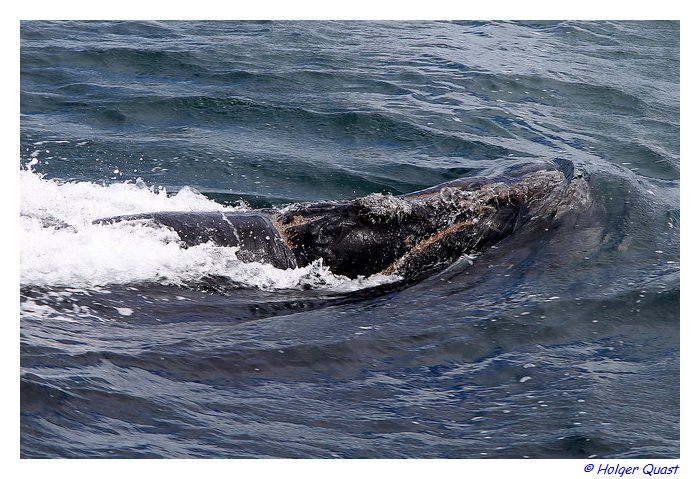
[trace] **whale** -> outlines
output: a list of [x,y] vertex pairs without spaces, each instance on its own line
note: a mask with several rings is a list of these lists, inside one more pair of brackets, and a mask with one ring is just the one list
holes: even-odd
[[318,260],[334,274],[352,278],[396,274],[406,278],[414,278],[446,266],[467,255],[474,256],[515,234],[526,225],[544,230],[568,215],[577,214],[589,207],[591,202],[588,175],[566,159],[521,167],[497,176],[460,178],[422,190],[400,195],[376,193],[353,199],[295,203],[280,207],[245,211],[228,210],[208,211],[163,211],[121,216],[96,220],[97,224],[135,222],[168,228],[176,232],[183,248],[210,242],[216,245],[237,248],[237,258],[242,261],[267,263],[281,269],[304,267]]

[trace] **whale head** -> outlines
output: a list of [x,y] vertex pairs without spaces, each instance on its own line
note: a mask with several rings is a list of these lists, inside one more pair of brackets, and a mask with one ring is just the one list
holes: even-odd
[[353,200],[294,204],[282,209],[272,217],[283,238],[296,256],[298,264],[303,265],[320,258],[334,273],[350,277],[395,273],[408,277],[419,276],[454,261],[464,255],[477,254],[511,235],[528,222],[556,221],[568,212],[585,208],[591,203],[586,176],[582,174],[575,175],[571,163],[564,163],[564,167],[555,165],[497,179],[475,178],[460,179],[417,192],[401,196],[374,194]]

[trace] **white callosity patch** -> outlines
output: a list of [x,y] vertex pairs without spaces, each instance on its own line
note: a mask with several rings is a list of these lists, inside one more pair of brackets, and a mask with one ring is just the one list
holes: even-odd
[[379,222],[391,220],[399,221],[412,213],[412,207],[410,202],[402,198],[396,197],[392,195],[386,195],[375,193],[355,200],[355,205],[362,207],[362,213],[372,222]]
[[216,203],[190,188],[184,188],[174,195],[168,195],[164,189],[149,188],[141,181],[101,185],[90,182],[61,182],[46,179],[31,170],[31,165],[20,173],[21,211],[20,284],[26,286],[91,289],[111,284],[126,284],[153,282],[169,285],[186,285],[214,276],[230,279],[240,285],[271,290],[306,287],[340,290],[355,290],[394,280],[387,277],[351,280],[334,275],[318,261],[304,268],[281,270],[267,264],[242,262],[236,258],[237,248],[224,247],[209,243],[183,248],[177,232],[145,220],[104,224],[92,224],[95,219],[157,211],[224,211],[241,210]]

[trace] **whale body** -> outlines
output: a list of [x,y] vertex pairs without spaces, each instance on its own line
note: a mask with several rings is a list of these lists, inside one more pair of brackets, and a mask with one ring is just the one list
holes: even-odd
[[525,225],[533,223],[543,228],[565,215],[583,210],[591,204],[587,176],[575,171],[572,162],[562,160],[515,174],[497,178],[464,178],[401,196],[374,194],[356,199],[298,203],[279,208],[248,211],[180,212],[155,212],[96,220],[101,224],[126,221],[153,223],[170,228],[178,234],[183,248],[207,242],[238,248],[237,258],[246,262],[265,262],[281,269],[303,267],[319,259],[335,274],[352,278],[377,274],[398,274],[408,278],[448,265],[464,255],[475,255],[507,238]]

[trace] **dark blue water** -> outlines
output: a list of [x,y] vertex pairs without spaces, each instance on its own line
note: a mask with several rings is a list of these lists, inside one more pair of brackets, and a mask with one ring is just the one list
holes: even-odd
[[[679,22],[23,22],[21,26],[21,457],[430,458],[488,458],[679,457],[679,311],[680,281]],[[499,174],[514,165],[566,158],[588,173],[596,211],[582,228],[533,237],[515,235],[494,249],[416,283],[375,278],[347,281],[317,265],[293,272],[238,262],[229,247],[173,248],[163,233],[92,226],[93,218],[144,211],[265,207],[312,200],[352,198],[375,192],[401,194],[463,176]]]

